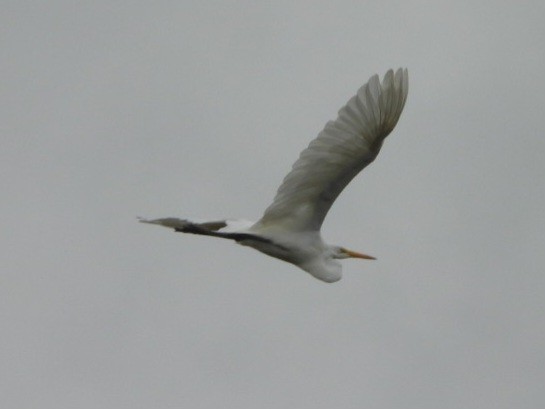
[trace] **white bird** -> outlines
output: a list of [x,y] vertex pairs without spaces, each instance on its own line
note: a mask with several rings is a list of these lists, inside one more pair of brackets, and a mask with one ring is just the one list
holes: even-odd
[[175,218],[164,218],[140,221],[172,228],[177,232],[189,233],[231,239],[242,245],[252,247],[261,252],[296,265],[316,278],[326,282],[335,282],[342,278],[342,266],[336,259],[355,258],[374,260],[374,257],[348,250],[344,247],[329,245],[322,240],[320,229],[326,215],[335,200],[344,188],[359,172],[376,158],[386,137],[394,128],[402,112],[408,93],[408,74],[406,69],[398,69],[395,73],[389,69],[381,82],[375,74],[338,113],[336,121],[329,121],[318,135],[301,154],[281,184],[272,203],[265,211],[261,219],[255,223],[235,220],[225,220],[199,223]]

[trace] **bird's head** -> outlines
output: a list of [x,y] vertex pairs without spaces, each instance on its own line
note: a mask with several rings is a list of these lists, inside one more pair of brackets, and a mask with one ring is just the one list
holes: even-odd
[[374,260],[377,258],[365,254],[349,250],[343,247],[335,246],[333,247],[332,248],[333,252],[332,254],[332,258],[337,259],[355,258],[364,259]]

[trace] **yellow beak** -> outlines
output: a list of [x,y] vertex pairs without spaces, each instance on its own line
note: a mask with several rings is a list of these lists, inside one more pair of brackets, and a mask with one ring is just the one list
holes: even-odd
[[372,260],[376,260],[376,258],[375,257],[349,250],[343,248],[343,250],[349,257],[354,258],[367,259]]

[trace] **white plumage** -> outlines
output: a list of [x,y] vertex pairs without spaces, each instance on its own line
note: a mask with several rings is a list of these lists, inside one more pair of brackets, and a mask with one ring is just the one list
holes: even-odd
[[328,245],[321,239],[320,230],[323,221],[332,204],[344,188],[361,170],[375,159],[385,138],[395,127],[405,104],[408,92],[408,74],[406,69],[398,69],[395,74],[390,69],[380,83],[378,75],[373,76],[339,112],[337,120],[328,122],[320,133],[301,154],[279,188],[273,202],[265,211],[261,219],[255,223],[243,221],[219,221],[199,223],[173,218],[165,218],[140,221],[172,228],[176,231],[233,239],[240,244],[252,247],[264,253],[296,265],[322,281],[331,282],[338,281],[342,276],[341,264],[335,259],[352,258],[374,259],[373,257],[351,251],[341,247]]

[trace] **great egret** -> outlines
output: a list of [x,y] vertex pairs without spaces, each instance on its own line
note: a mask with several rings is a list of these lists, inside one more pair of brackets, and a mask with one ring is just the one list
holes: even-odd
[[375,74],[340,111],[336,120],[328,122],[325,127],[301,154],[280,186],[272,203],[265,211],[261,219],[255,223],[232,220],[224,220],[200,223],[174,218],[163,218],[151,220],[140,219],[142,222],[160,225],[181,232],[231,239],[242,245],[252,247],[261,252],[296,265],[316,278],[326,282],[335,282],[342,278],[342,268],[337,259],[353,258],[370,259],[374,257],[348,250],[344,247],[328,245],[321,238],[320,229],[325,216],[335,200],[347,184],[365,167],[375,159],[385,138],[394,128],[400,116],[408,95],[408,74],[406,69],[398,69],[395,73],[389,69],[381,82]]

